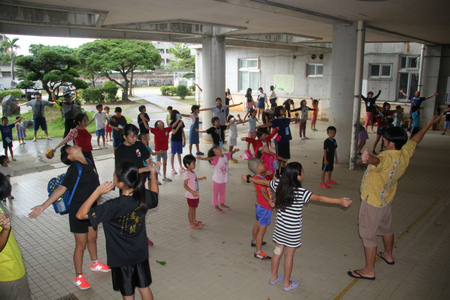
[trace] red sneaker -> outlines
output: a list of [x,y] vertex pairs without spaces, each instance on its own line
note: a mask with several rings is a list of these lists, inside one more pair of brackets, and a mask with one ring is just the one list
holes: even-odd
[[110,267],[105,264],[104,264],[99,261],[97,261],[97,264],[93,265],[95,264],[90,263],[90,268],[92,271],[109,272],[111,271]]
[[327,189],[330,188],[327,184],[320,184],[320,187]]
[[81,274],[79,275],[74,277],[74,284],[82,290],[85,290],[91,288],[91,285],[88,283],[83,274]]
[[326,182],[327,184],[336,185],[337,183],[335,181],[331,180],[327,180]]

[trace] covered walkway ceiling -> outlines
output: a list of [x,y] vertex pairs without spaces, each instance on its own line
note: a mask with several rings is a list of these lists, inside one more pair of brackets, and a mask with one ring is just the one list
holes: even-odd
[[75,1],[59,0],[31,0],[26,2],[7,0],[0,0],[0,33],[46,36],[135,39],[192,43],[202,43],[202,35],[224,35],[228,45],[255,47],[266,47],[295,50],[300,47],[323,46],[332,42],[333,26],[363,20],[367,25],[366,42],[416,42],[428,44],[450,44],[450,19],[448,15],[450,8],[450,0],[251,0],[79,0]]

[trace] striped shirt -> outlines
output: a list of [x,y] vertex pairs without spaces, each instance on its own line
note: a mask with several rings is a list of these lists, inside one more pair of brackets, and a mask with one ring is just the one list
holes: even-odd
[[[288,207],[287,206],[283,212],[280,208],[277,211],[276,221],[273,236],[273,241],[278,244],[294,248],[301,246],[302,218],[302,211],[304,203],[309,202],[312,194],[310,191],[299,187],[294,192],[294,201],[292,205]],[[269,183],[272,190],[276,191],[279,181],[277,180],[273,180]]]

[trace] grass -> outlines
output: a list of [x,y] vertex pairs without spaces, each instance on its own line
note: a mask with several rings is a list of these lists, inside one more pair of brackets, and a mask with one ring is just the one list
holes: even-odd
[[184,99],[183,100],[178,97],[174,98],[171,97],[170,99],[174,100],[181,103],[186,104],[192,105],[196,104],[195,97],[187,97]]

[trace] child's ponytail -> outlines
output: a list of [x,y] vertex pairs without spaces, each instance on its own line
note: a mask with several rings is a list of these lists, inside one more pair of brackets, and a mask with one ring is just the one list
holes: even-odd
[[148,209],[147,204],[145,198],[145,187],[140,177],[138,169],[135,163],[129,161],[125,161],[120,163],[116,166],[115,173],[119,182],[123,182],[126,186],[133,189],[133,193],[132,194],[133,198],[139,206],[141,210],[145,215]]

